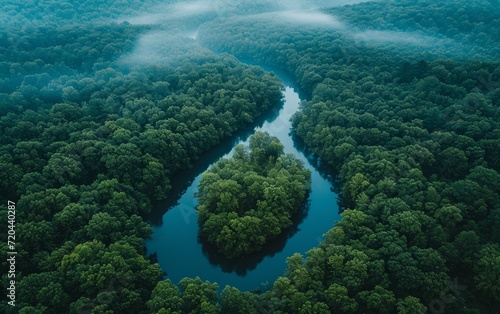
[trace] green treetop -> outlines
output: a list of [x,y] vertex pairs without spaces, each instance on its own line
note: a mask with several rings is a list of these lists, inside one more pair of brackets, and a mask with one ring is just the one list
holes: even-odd
[[258,132],[250,138],[249,151],[242,145],[237,146],[233,157],[229,159],[221,159],[202,176],[197,195],[199,199],[198,212],[201,237],[214,245],[221,253],[230,258],[236,257],[260,250],[265,243],[278,235],[292,225],[292,217],[298,212],[305,202],[310,186],[311,174],[309,170],[305,169],[303,163],[291,154],[284,154],[282,145],[277,138],[263,132]]

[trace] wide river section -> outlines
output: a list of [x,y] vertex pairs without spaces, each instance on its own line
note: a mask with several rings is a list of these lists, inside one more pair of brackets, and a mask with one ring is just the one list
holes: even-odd
[[[318,162],[292,139],[290,118],[299,108],[300,101],[299,94],[285,74],[275,71],[286,85],[284,92],[284,103],[279,112],[275,112],[266,117],[252,130],[240,133],[237,137],[216,147],[202,157],[194,168],[180,173],[172,182],[174,189],[169,197],[170,201],[162,204],[155,210],[157,217],[151,218],[154,231],[151,239],[146,243],[149,254],[155,254],[159,263],[169,279],[175,284],[185,277],[200,277],[203,281],[217,282],[220,288],[230,285],[244,291],[269,289],[277,278],[283,274],[286,269],[286,258],[298,252],[303,255],[322,240],[322,235],[330,229],[336,221],[340,219],[337,203],[337,195],[333,192],[332,181],[320,167]],[[195,196],[202,173],[220,158],[227,158],[233,154],[235,146],[239,144],[248,145],[248,137],[259,129],[279,138],[283,145],[285,153],[292,153],[301,160],[312,173],[312,189],[302,215],[296,217],[294,226],[266,245],[262,251],[239,259],[227,260],[208,245],[198,240],[198,225],[196,211],[197,200]]]

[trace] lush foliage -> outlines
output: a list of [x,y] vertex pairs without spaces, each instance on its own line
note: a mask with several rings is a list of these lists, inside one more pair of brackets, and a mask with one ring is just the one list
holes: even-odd
[[[31,32],[19,34],[10,29],[2,30],[1,37],[5,44],[0,47],[0,178],[1,202],[14,201],[17,205],[16,228],[20,240],[15,243],[18,256],[16,280],[18,289],[17,308],[13,308],[2,302],[0,313],[10,313],[20,308],[48,313],[89,312],[139,313],[146,310],[146,302],[162,273],[158,265],[146,259],[143,240],[151,236],[152,228],[144,221],[150,211],[152,201],[164,198],[171,187],[171,178],[177,171],[193,164],[198,156],[235,132],[252,124],[253,120],[281,101],[281,84],[277,78],[256,67],[244,66],[232,57],[207,55],[202,59],[185,58],[182,65],[130,68],[117,61],[120,56],[129,52],[138,36],[149,28],[122,24],[113,24],[96,27],[89,24],[78,27],[40,27]],[[6,241],[1,242],[2,251],[7,251]],[[1,216],[6,220],[7,211],[3,210]]]
[[[204,49],[197,59],[187,58],[180,64],[133,68],[118,60],[130,54],[141,36],[155,27],[113,22],[142,8],[150,9],[157,1],[6,1],[2,2],[0,42],[0,203],[6,204],[7,199],[17,202],[17,308],[7,306],[2,293],[1,313],[363,313],[495,313],[499,302],[500,210],[500,122],[499,11],[493,0],[377,1],[323,10],[339,20],[334,23],[295,23],[266,15],[218,19],[201,27],[198,37],[210,48],[279,67],[289,72],[308,98],[293,120],[295,134],[337,172],[344,209],[343,219],[326,234],[326,240],[303,257],[297,254],[289,258],[287,275],[279,278],[271,290],[259,296],[227,287],[218,295],[216,285],[198,279],[184,279],[177,285],[161,280],[161,268],[147,259],[143,241],[153,230],[145,221],[152,201],[164,197],[176,172],[196,162],[199,155],[252,121],[281,99],[279,80],[257,68],[244,66],[231,56],[213,56]],[[239,213],[233,197],[225,198],[224,193],[265,193],[243,188],[246,176],[235,176],[222,193],[213,194]],[[253,154],[239,149],[233,161],[221,162],[227,174],[236,163],[246,172]],[[289,170],[294,160],[282,155],[280,167]],[[280,222],[287,214],[263,227],[281,228]],[[299,188],[283,179],[282,189]],[[261,180],[258,167],[252,179]],[[8,251],[2,238],[1,251]],[[0,210],[4,222],[7,211]],[[5,258],[0,267],[7,269]]]
[[219,251],[229,258],[239,256],[260,250],[267,241],[275,237],[292,225],[292,219],[303,207],[310,185],[310,171],[304,168],[303,163],[291,154],[284,154],[282,145],[277,138],[263,132],[258,132],[249,138],[249,153],[242,144],[236,147],[234,156],[229,159],[221,159],[202,176],[197,195],[199,202],[197,210],[201,237],[216,246]]
[[[204,42],[215,50],[229,52],[279,66],[291,72],[310,99],[293,119],[295,133],[322,159],[336,169],[342,191],[342,201],[346,207],[341,221],[327,233],[325,241],[307,253],[306,260],[297,254],[289,259],[287,276],[277,280],[272,291],[261,297],[268,310],[279,313],[327,313],[331,312],[420,313],[425,310],[452,313],[493,312],[499,301],[497,288],[500,220],[500,182],[498,153],[500,133],[499,88],[500,68],[498,63],[488,61],[492,56],[499,57],[496,49],[486,51],[478,45],[490,41],[498,43],[498,9],[474,7],[475,12],[484,10],[485,14],[472,16],[464,9],[450,16],[464,15],[472,27],[467,34],[454,28],[456,23],[445,23],[437,17],[448,14],[450,3],[423,7],[423,2],[418,4],[377,2],[328,10],[362,29],[368,25],[395,36],[398,31],[413,31],[420,25],[437,28],[441,33],[479,43],[473,50],[461,49],[451,51],[444,45],[429,53],[425,45],[383,40],[375,42],[360,39],[344,29],[314,26],[298,28],[288,25],[285,33],[282,25],[261,19],[262,32],[249,27],[255,20],[235,18],[227,23],[213,22],[201,32]],[[436,59],[441,49],[448,50],[447,55],[459,58],[480,58],[484,61],[463,61]],[[411,16],[416,11],[427,16],[416,26],[399,14]],[[385,29],[376,24],[381,21],[386,22]],[[478,32],[487,32],[482,38]]]

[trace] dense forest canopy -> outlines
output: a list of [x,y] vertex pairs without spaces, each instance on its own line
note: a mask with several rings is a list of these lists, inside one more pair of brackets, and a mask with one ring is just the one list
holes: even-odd
[[[330,14],[342,17],[342,21],[363,30],[364,37],[358,37],[338,25],[319,25],[292,29],[292,33],[283,33],[284,24],[257,18],[268,27],[254,30],[247,26],[256,20],[233,18],[229,23],[211,22],[200,31],[200,38],[214,50],[229,52],[243,58],[250,56],[260,61],[285,68],[293,75],[310,98],[293,118],[294,132],[318,155],[336,169],[342,189],[342,202],[347,206],[342,219],[326,236],[326,240],[308,253],[305,260],[299,255],[290,258],[288,276],[276,280],[273,291],[264,296],[272,309],[288,313],[298,312],[386,312],[419,313],[424,311],[465,312],[492,312],[500,300],[497,288],[499,280],[499,159],[499,79],[498,47],[499,11],[489,3],[483,7],[457,2],[435,3],[420,2],[375,2],[326,10]],[[420,41],[423,37],[402,38],[427,29],[445,36],[460,44],[429,46]],[[465,290],[450,291],[449,286],[458,286]],[[453,300],[448,302],[441,301],[444,294]],[[451,14],[449,8],[464,8]],[[455,59],[437,59],[444,54]],[[443,17],[450,16],[455,22],[447,22]]]
[[[3,1],[0,23],[0,202],[16,202],[16,307],[9,306],[4,292],[0,309],[4,313],[496,313],[500,299],[500,127],[500,12],[496,1],[341,1],[331,8],[330,1],[278,2],[259,1],[252,5],[242,1],[195,2],[142,0],[106,1]],[[313,152],[333,168],[341,191],[343,217],[305,257],[297,254],[288,258],[288,271],[265,293],[255,294],[227,286],[219,293],[217,284],[187,277],[177,284],[163,279],[162,269],[147,258],[144,242],[153,232],[146,220],[154,201],[164,198],[174,181],[176,172],[191,166],[202,154],[280,103],[282,85],[275,75],[239,62],[237,58],[278,67],[289,73],[307,97],[293,120],[293,133]],[[7,238],[2,236],[1,250],[8,253]],[[7,206],[0,208],[2,221],[7,221]],[[12,280],[2,271],[3,287]],[[2,269],[9,269],[5,257],[1,263]]]
[[[251,125],[254,119],[280,103],[282,86],[277,77],[257,67],[244,66],[231,56],[210,54],[185,57],[182,63],[131,66],[120,59],[133,51],[140,34],[149,31],[148,27],[114,23],[96,26],[89,24],[74,26],[68,24],[35,28],[33,32],[17,33],[10,28],[3,30],[4,45],[0,48],[1,78],[0,85],[1,201],[13,200],[17,205],[16,231],[21,239],[17,244],[18,260],[16,309],[2,302],[2,312],[33,311],[55,313],[90,311],[105,311],[137,313],[142,312],[153,288],[162,275],[161,269],[146,258],[143,240],[150,236],[152,229],[145,221],[150,210],[152,201],[164,198],[171,186],[174,173],[194,163],[200,154],[244,127]],[[7,241],[2,241],[2,250],[7,251]],[[6,206],[2,211],[2,218],[7,216]]]
[[278,138],[269,135],[269,133],[259,131],[249,138],[249,151],[242,145],[236,146],[234,156],[229,159],[221,159],[202,176],[197,195],[199,202],[197,209],[198,219],[200,226],[200,235],[210,243],[216,246],[221,253],[230,258],[236,257],[260,250],[265,243],[279,235],[293,224],[293,216],[298,214],[304,206],[308,191],[310,187],[311,174],[309,170],[305,169],[303,163],[292,154],[285,154]]

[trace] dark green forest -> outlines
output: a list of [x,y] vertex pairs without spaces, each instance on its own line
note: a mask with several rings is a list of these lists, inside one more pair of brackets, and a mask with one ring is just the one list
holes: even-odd
[[279,139],[264,132],[257,132],[249,138],[249,153],[243,145],[235,147],[235,154],[232,158],[219,160],[216,164],[203,174],[197,196],[199,200],[197,211],[200,227],[200,235],[214,245],[221,253],[230,258],[247,254],[255,251],[259,251],[266,242],[282,233],[286,229],[292,225],[294,215],[299,214],[304,205],[310,185],[310,171],[304,168],[303,163],[292,154],[285,154]]
[[[180,32],[199,24],[198,38],[203,48],[183,39],[168,43],[160,49],[167,58],[134,65],[135,48],[142,35],[155,30],[160,26],[124,22],[137,12],[152,11],[164,1],[3,1],[0,21],[0,79],[0,216],[2,220],[2,287],[8,287],[7,236],[7,201],[16,202],[16,308],[7,304],[6,290],[1,294],[0,313],[471,313],[498,313],[500,295],[500,10],[497,1],[428,0],[378,1],[321,9],[321,13],[335,18],[331,24],[293,24],[267,13],[249,15],[276,8],[262,0],[252,6],[228,0],[228,11],[214,11],[183,22],[171,21],[162,31]],[[155,262],[148,257],[144,242],[154,231],[147,221],[154,202],[166,198],[178,172],[193,166],[204,152],[253,124],[256,119],[281,104],[283,83],[274,74],[238,61],[248,60],[286,70],[306,97],[293,119],[293,135],[333,170],[342,207],[342,218],[325,235],[325,240],[305,255],[295,254],[287,259],[288,271],[276,280],[269,291],[248,292],[191,277],[173,284]],[[255,250],[290,224],[290,213],[299,209],[307,193],[309,177],[296,160],[283,154],[278,143],[267,151],[239,148],[233,160],[222,161],[205,175],[200,195],[201,235],[213,242],[228,243],[229,255]],[[238,207],[242,199],[262,207],[262,229],[238,233],[241,238],[217,239],[217,230],[229,222],[209,217],[208,208],[220,206],[235,212],[253,209]],[[267,193],[283,196],[268,208],[257,197]],[[229,192],[228,203],[214,204],[210,191],[220,188],[219,201]],[[235,181],[216,183],[217,176]]]

